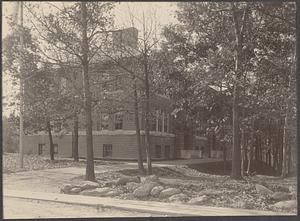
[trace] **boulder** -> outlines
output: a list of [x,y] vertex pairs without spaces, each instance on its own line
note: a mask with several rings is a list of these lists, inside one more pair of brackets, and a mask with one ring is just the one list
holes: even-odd
[[200,205],[201,205],[209,199],[209,197],[205,195],[201,195],[203,196],[200,196],[193,198],[188,201],[189,204]]
[[82,195],[92,196],[96,196],[100,197],[105,196],[108,192],[112,191],[112,189],[108,187],[103,187],[105,188],[98,188],[90,190],[85,190],[80,193]]
[[284,192],[275,192],[275,193],[271,195],[271,199],[278,201],[289,200],[291,198],[291,194]]
[[257,193],[264,195],[272,195],[273,193],[273,191],[272,191],[266,187],[262,185],[258,184],[255,185],[255,186]]
[[221,191],[216,190],[212,189],[205,189],[207,190],[203,190],[199,192],[198,196],[207,195],[207,196],[214,195],[219,195],[224,193]]
[[90,181],[85,181],[80,184],[80,188],[83,190],[92,189],[98,188],[99,187],[99,183]]
[[187,201],[189,197],[185,194],[183,193],[178,193],[180,194],[176,194],[170,197],[169,196],[169,201],[172,202],[183,202]]
[[117,181],[105,181],[107,182],[103,182],[102,185],[105,187],[112,187],[117,185],[116,182]]
[[73,187],[69,192],[69,194],[77,194],[81,192],[83,190],[79,187]]
[[60,188],[60,192],[62,193],[66,193],[66,194],[70,193],[70,190],[75,187],[74,185],[70,184],[63,184]]
[[134,190],[133,195],[138,198],[149,196],[150,193],[152,189],[156,186],[158,186],[158,184],[154,182],[148,182],[150,183],[146,183],[140,186],[136,189]]
[[181,193],[181,190],[176,188],[168,188],[166,189],[161,191],[159,197],[162,198],[166,198],[171,196],[177,194]]
[[141,181],[142,183],[153,182],[159,182],[160,181],[158,177],[155,175],[149,175],[151,176],[141,177]]
[[150,195],[154,197],[155,197],[159,196],[160,192],[165,189],[164,188],[163,186],[156,186],[151,190]]
[[297,201],[295,200],[290,200],[288,201],[281,201],[274,204],[273,207],[281,209],[296,209],[297,207]]
[[108,192],[104,195],[107,197],[112,197],[117,196],[123,193],[122,191],[118,190],[112,190]]
[[130,191],[132,192],[140,186],[140,184],[134,182],[130,182],[126,184],[126,188]]
[[139,177],[123,176],[119,178],[116,182],[117,185],[125,185],[129,182],[131,182],[140,183],[140,179]]

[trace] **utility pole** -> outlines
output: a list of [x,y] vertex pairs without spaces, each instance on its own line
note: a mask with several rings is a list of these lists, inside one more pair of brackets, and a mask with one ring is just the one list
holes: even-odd
[[23,154],[24,156],[23,149],[23,139],[24,135],[23,124],[23,112],[24,108],[23,99],[24,94],[23,70],[23,61],[24,43],[24,39],[23,20],[23,2],[22,0],[19,4],[20,8],[20,24],[19,28],[20,34],[20,126],[19,144],[19,148],[20,164],[20,168],[23,168]]

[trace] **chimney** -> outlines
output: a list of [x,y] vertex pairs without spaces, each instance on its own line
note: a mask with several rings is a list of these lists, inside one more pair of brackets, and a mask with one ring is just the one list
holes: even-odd
[[133,48],[137,48],[138,46],[138,31],[136,28],[132,27],[124,29],[123,29],[113,32],[113,44],[117,46],[125,46]]

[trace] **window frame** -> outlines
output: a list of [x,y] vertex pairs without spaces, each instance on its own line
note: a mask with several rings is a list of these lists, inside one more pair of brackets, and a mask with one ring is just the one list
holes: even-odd
[[[162,149],[161,145],[155,145],[155,158],[161,158],[162,156]],[[158,150],[159,148],[159,152]]]
[[[113,152],[112,144],[103,144],[103,158],[111,158],[112,156],[112,150]],[[111,150],[107,150],[107,148],[109,149]]]
[[[120,113],[116,113],[114,116],[114,124],[115,130],[122,130],[123,128],[124,117],[123,113],[119,112]],[[119,117],[121,118],[118,118]]]
[[45,146],[45,144],[43,143],[39,143],[38,146],[38,155],[42,155],[43,154],[43,150]]
[[58,154],[58,144],[53,144],[53,148],[54,154]]

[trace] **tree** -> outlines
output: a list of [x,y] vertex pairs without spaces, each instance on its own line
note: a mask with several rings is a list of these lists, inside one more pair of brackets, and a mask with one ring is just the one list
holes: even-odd
[[[231,102],[226,103],[232,105],[233,155],[232,178],[241,178],[241,145],[240,140],[242,135],[241,131],[254,130],[253,122],[263,116],[279,116],[283,114],[282,109],[286,104],[283,98],[288,88],[288,78],[290,67],[291,49],[293,49],[294,34],[293,27],[295,12],[293,3],[268,4],[260,3],[179,3],[179,9],[177,13],[179,24],[167,27],[164,32],[167,42],[163,46],[164,52],[170,60],[170,70],[168,75],[179,81],[178,87],[170,86],[173,96],[180,110],[186,110],[184,115],[190,115],[191,119],[195,119],[196,115],[191,115],[192,111],[187,111],[195,104],[199,106],[199,102],[196,98],[205,94],[197,87],[195,81],[204,87],[203,81],[233,98]],[[209,103],[207,97],[204,97],[202,105],[206,103],[208,107],[214,107],[213,103]],[[230,120],[230,115],[221,116],[215,115],[221,122],[225,119]],[[246,140],[248,136],[244,135],[245,145],[255,145],[254,141],[247,144]],[[189,88],[198,95],[188,94]],[[207,118],[211,121],[213,114]],[[244,155],[248,152],[243,148]],[[254,135],[249,137],[256,139]],[[166,82],[172,78],[168,77]],[[199,112],[199,108],[195,113]]]
[[[48,132],[49,137],[50,151],[50,157],[53,162],[54,159],[54,147],[52,134],[52,130],[55,122],[62,123],[61,120],[63,118],[67,118],[68,114],[68,102],[69,104],[68,96],[64,93],[62,93],[60,82],[57,79],[53,67],[46,66],[39,70],[38,70],[33,79],[33,80],[26,83],[26,90],[24,96],[25,104],[25,126],[27,133],[40,131],[44,130]],[[61,130],[61,127],[56,129]]]
[[95,180],[94,168],[93,149],[92,122],[92,114],[90,84],[89,67],[92,62],[96,62],[97,58],[95,55],[105,42],[106,36],[105,32],[111,25],[111,21],[112,21],[110,12],[113,5],[112,3],[92,2],[88,3],[82,2],[80,3],[73,3],[69,6],[67,6],[63,3],[59,6],[55,4],[49,3],[49,6],[56,9],[56,12],[41,16],[31,10],[30,11],[37,22],[38,26],[35,24],[32,25],[35,26],[39,36],[46,44],[43,54],[47,60],[60,65],[67,64],[78,65],[82,68],[84,95],[84,105],[86,124],[87,165],[86,168],[86,180]]

